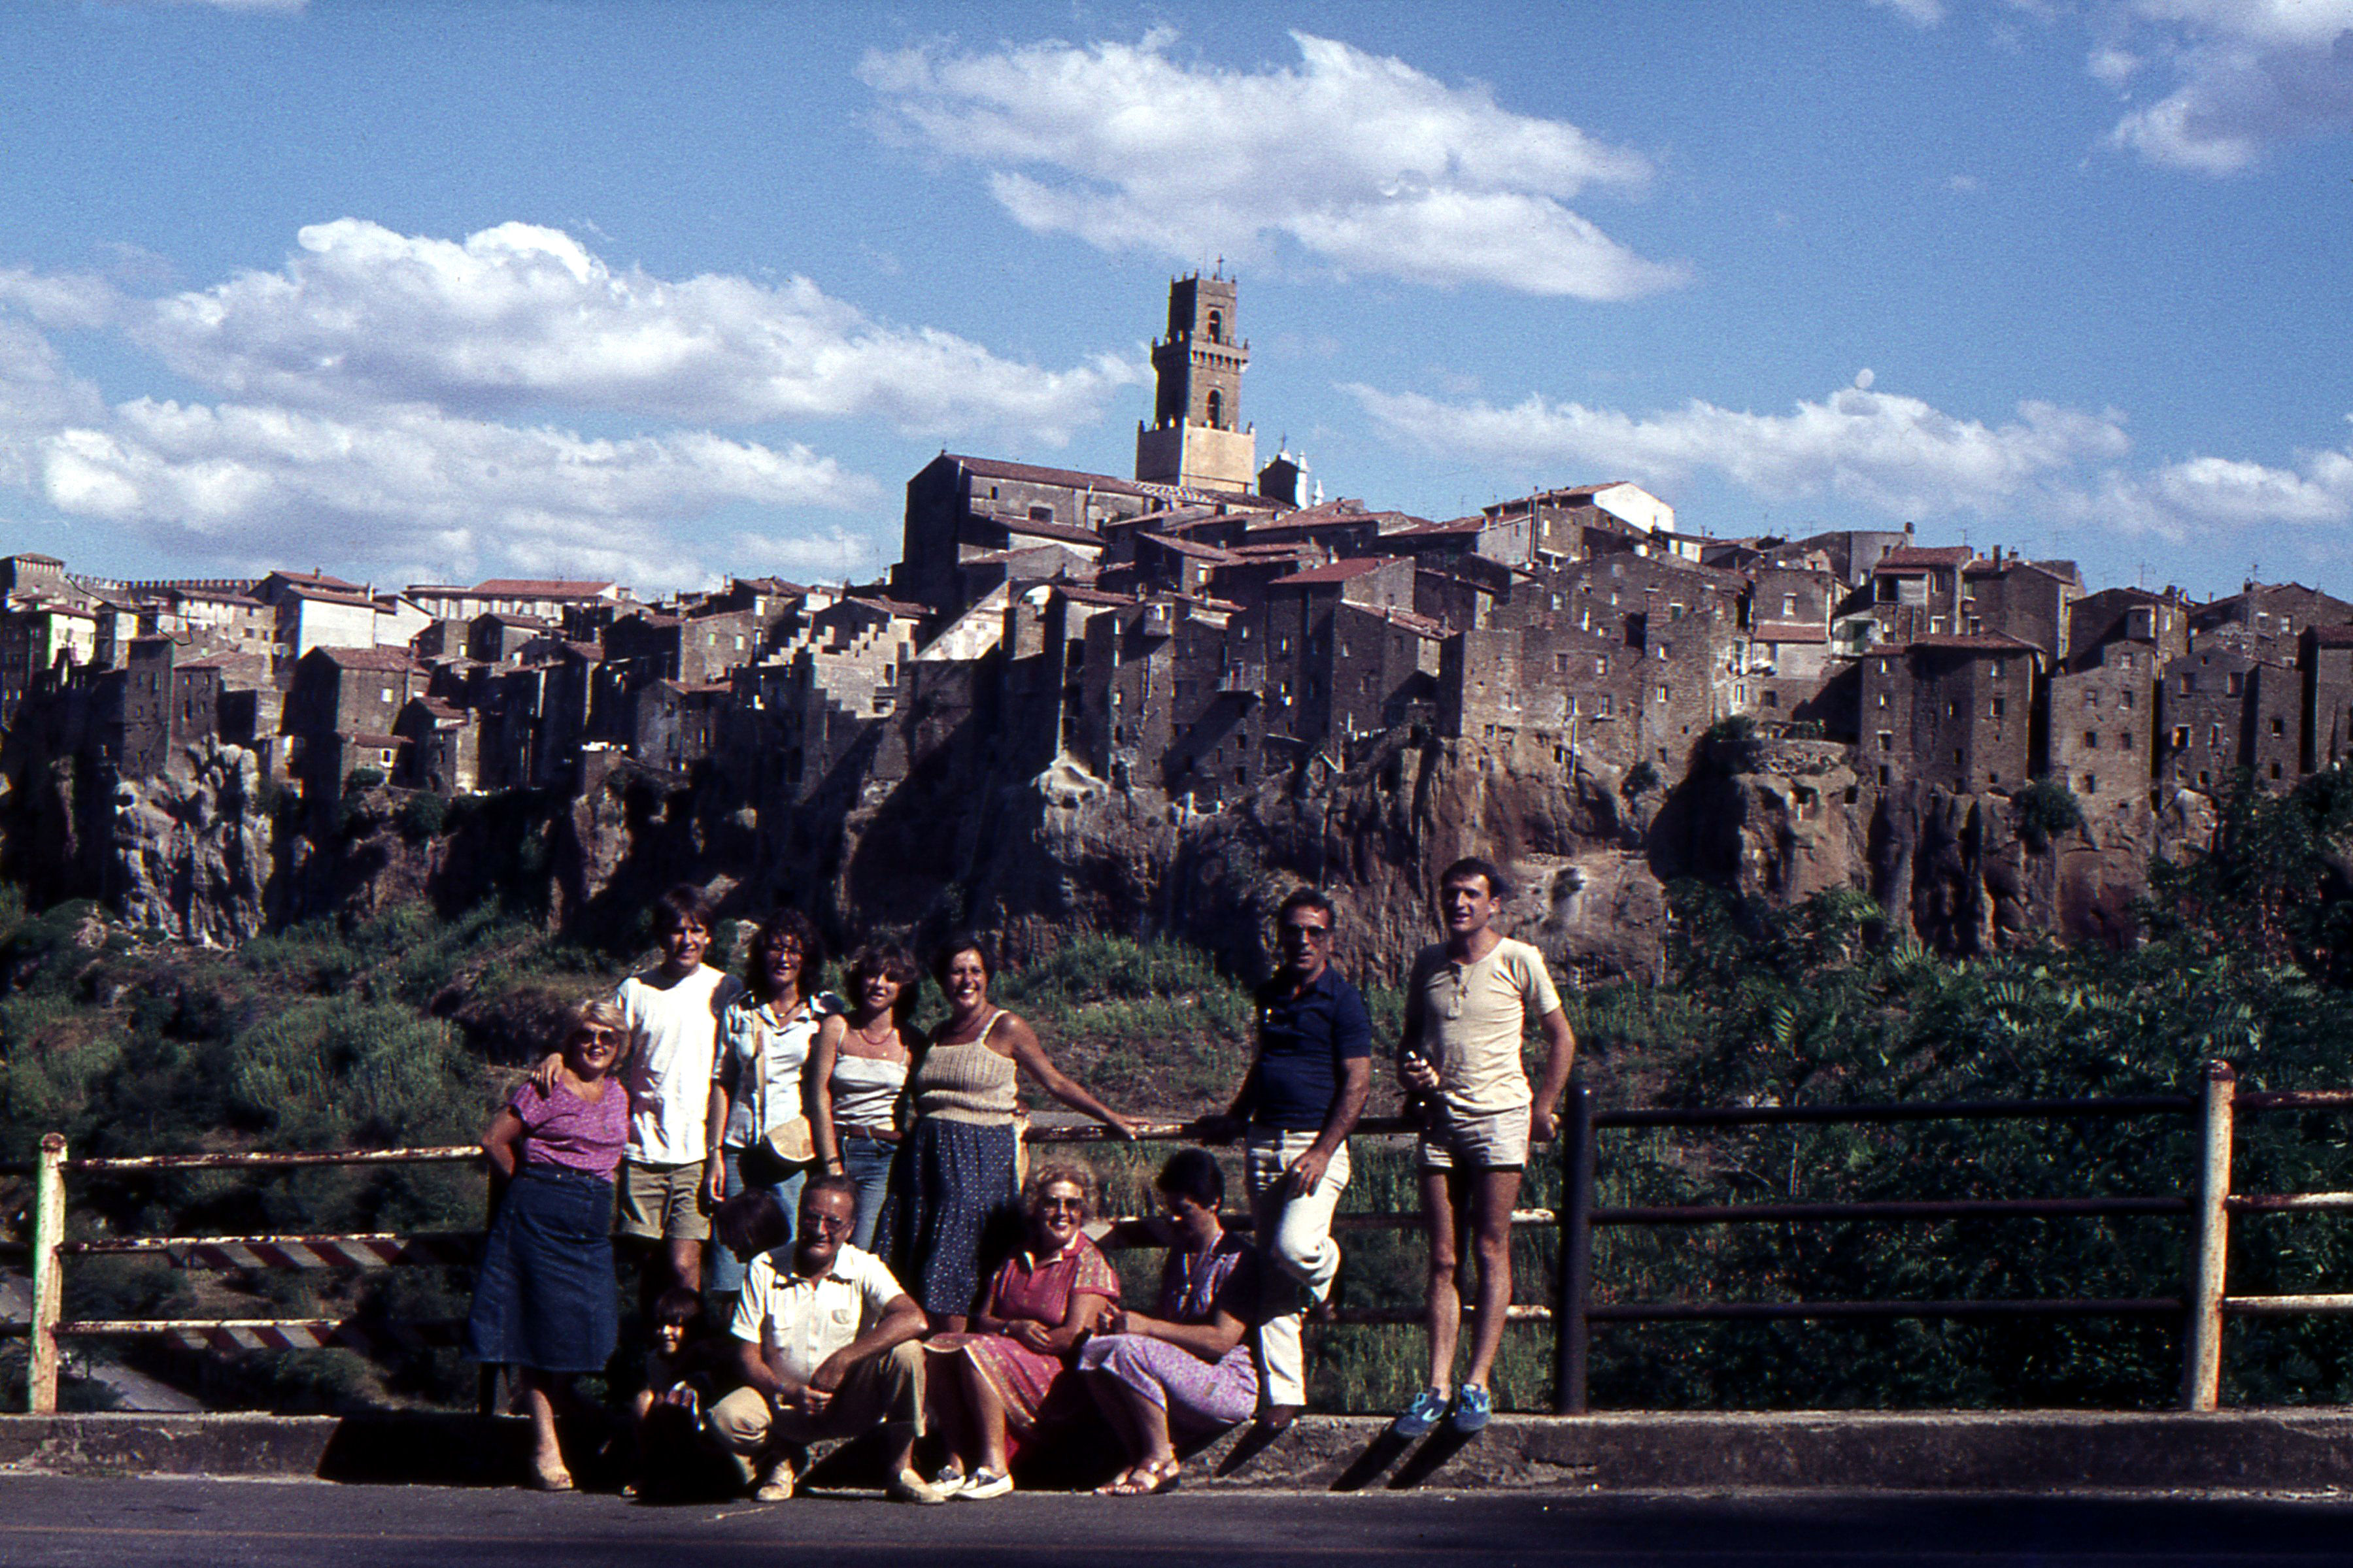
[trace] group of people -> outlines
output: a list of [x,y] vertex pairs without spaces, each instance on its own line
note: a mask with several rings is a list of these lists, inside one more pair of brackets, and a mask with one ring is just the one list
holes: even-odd
[[[1179,1437],[1253,1420],[1272,1436],[1307,1403],[1301,1319],[1328,1302],[1341,1261],[1331,1222],[1349,1176],[1348,1140],[1370,1092],[1371,1026],[1361,994],[1330,965],[1335,910],[1320,892],[1297,891],[1277,911],[1281,968],[1258,992],[1254,1060],[1227,1111],[1201,1124],[1206,1141],[1242,1142],[1251,1230],[1247,1241],[1224,1228],[1224,1174],[1205,1149],[1180,1149],[1157,1173],[1158,1214],[1124,1223],[1124,1241],[1168,1248],[1152,1312],[1123,1302],[1119,1277],[1088,1233],[1101,1201],[1094,1173],[1080,1161],[1047,1160],[1020,1179],[1020,1079],[1131,1138],[1139,1125],[1060,1071],[1029,1024],[989,1000],[996,957],[970,932],[943,942],[931,966],[949,1016],[928,1033],[913,1026],[919,971],[903,947],[871,942],[849,955],[840,995],[818,990],[825,953],[810,922],[786,910],[758,929],[742,981],[707,966],[713,910],[698,889],[679,887],[654,906],[661,963],[570,1016],[557,1048],[515,1089],[485,1134],[494,1206],[467,1334],[476,1360],[515,1367],[535,1431],[534,1485],[571,1488],[554,1423],[573,1376],[605,1370],[619,1339],[613,1237],[642,1250],[648,1374],[636,1405],[641,1448],[681,1430],[731,1458],[760,1499],[790,1498],[815,1441],[884,1430],[889,1495],[918,1503],[1004,1496],[1019,1447],[1060,1421],[1096,1412],[1121,1441],[1124,1463],[1100,1489],[1119,1496],[1165,1491],[1179,1482]],[[1420,1124],[1420,1182],[1429,1243],[1429,1384],[1393,1424],[1400,1436],[1482,1428],[1493,1409],[1488,1382],[1512,1295],[1509,1224],[1530,1139],[1549,1139],[1575,1043],[1540,952],[1491,929],[1508,890],[1492,864],[1466,858],[1441,875],[1439,905],[1447,937],[1419,955],[1409,981],[1398,1072]],[[1465,1375],[1456,1380],[1465,1256],[1478,1259],[1473,1340]],[[1530,1088],[1521,1040],[1532,1022],[1546,1042],[1541,1081]],[[927,1433],[940,1452],[928,1468],[915,1455]]]

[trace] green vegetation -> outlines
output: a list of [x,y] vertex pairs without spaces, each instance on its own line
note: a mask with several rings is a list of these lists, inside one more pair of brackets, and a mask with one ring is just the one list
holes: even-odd
[[2064,783],[2046,776],[2035,779],[2012,796],[2021,834],[2033,848],[2043,849],[2052,837],[2082,826],[2084,817],[2080,800]]
[[375,767],[360,767],[353,770],[346,779],[346,788],[354,791],[365,791],[382,786],[386,782],[386,775],[383,770]]
[[[1671,977],[1661,985],[1609,984],[1570,998],[1585,1075],[1604,1104],[1799,1104],[2185,1092],[2218,1057],[2254,1088],[2345,1087],[2353,1008],[2353,785],[2332,773],[2278,800],[2244,789],[2226,802],[2213,854],[2153,867],[2141,943],[2127,951],[2035,946],[1963,963],[1884,941],[1879,910],[1851,892],[1778,911],[1679,884]],[[467,1142],[568,1002],[614,984],[621,960],[548,936],[538,919],[487,908],[446,922],[419,909],[293,928],[228,953],[144,945],[81,903],[33,913],[0,890],[0,1157],[21,1160],[54,1128],[81,1153]],[[1597,1407],[2164,1406],[2178,1379],[2178,1336],[2166,1318],[1931,1322],[1599,1325],[1592,1339]],[[1602,1229],[1595,1273],[1603,1300],[2178,1297],[2186,1260],[2179,1219],[2111,1218]],[[1600,1201],[1613,1205],[2181,1194],[2190,1185],[2189,1121],[2160,1115],[2073,1122],[1965,1122],[1604,1133]],[[1250,988],[1183,946],[1091,938],[999,977],[997,997],[1031,1018],[1065,1068],[1123,1107],[1173,1118],[1220,1108],[1248,1060]],[[75,1184],[75,1226],[81,1235],[462,1228],[480,1223],[480,1178],[468,1168],[353,1168],[263,1177],[224,1172]],[[455,1317],[463,1310],[463,1273],[431,1269],[206,1274],[90,1259],[69,1270],[70,1313]],[[471,1368],[444,1352],[378,1363],[346,1352],[247,1356],[216,1383],[226,1398],[287,1408],[468,1398]],[[2238,1320],[2229,1331],[2225,1398],[2241,1404],[2353,1398],[2353,1329],[2335,1320]],[[2340,1290],[2353,1268],[2353,1226],[2333,1215],[2242,1216],[2233,1232],[2234,1291]],[[2351,1185],[2344,1117],[2251,1113],[2241,1121],[2236,1174],[2241,1191],[2329,1191]],[[1414,1330],[1335,1327],[1318,1331],[1315,1398],[1329,1408],[1391,1408],[1420,1377]],[[1420,1242],[1409,1232],[1348,1232],[1344,1305],[1410,1308],[1419,1298]],[[1409,1145],[1360,1139],[1347,1208],[1409,1211],[1417,1201]],[[1505,1405],[1542,1408],[1550,1392],[1549,1332],[1514,1329],[1497,1382]],[[1164,1147],[1090,1146],[1118,1211],[1139,1212]],[[1522,1300],[1548,1297],[1554,1238],[1538,1227],[1518,1236]],[[1397,1037],[1399,996],[1368,986],[1380,1046]],[[1556,1203],[1556,1166],[1537,1160],[1523,1204]],[[0,1212],[23,1212],[23,1179],[0,1177]],[[1155,1258],[1124,1258],[1132,1288],[1149,1291]]]

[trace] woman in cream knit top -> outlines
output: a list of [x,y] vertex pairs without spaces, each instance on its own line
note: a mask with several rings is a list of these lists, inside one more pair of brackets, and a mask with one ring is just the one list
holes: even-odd
[[1134,1138],[1136,1124],[1059,1070],[1026,1021],[989,1002],[988,988],[997,968],[993,954],[978,937],[962,932],[951,936],[935,955],[933,970],[952,1010],[914,1068],[911,1086],[917,1113],[914,1128],[900,1144],[877,1240],[897,1277],[931,1315],[935,1329],[961,1332],[985,1274],[981,1255],[993,1233],[1018,1226],[1015,1127],[1018,1079],[1024,1072],[1051,1097],[1109,1125],[1124,1137]]

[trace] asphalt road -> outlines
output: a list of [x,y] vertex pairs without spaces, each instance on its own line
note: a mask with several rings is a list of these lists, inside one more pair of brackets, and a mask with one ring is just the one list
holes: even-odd
[[1041,1494],[919,1510],[853,1497],[809,1497],[784,1504],[652,1508],[600,1496],[258,1481],[0,1478],[0,1563],[132,1568],[154,1564],[251,1564],[260,1568],[354,1564],[666,1568],[893,1563],[926,1557],[948,1565],[1071,1564],[1075,1568],[1234,1568],[1259,1563],[1663,1564],[1683,1568],[1809,1564],[2306,1564],[2353,1562],[2353,1501],[1892,1498],[1611,1499],[1505,1493],[1358,1496],[1193,1493],[1134,1500]]

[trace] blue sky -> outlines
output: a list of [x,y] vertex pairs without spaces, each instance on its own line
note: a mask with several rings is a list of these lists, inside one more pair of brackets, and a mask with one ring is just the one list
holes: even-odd
[[955,8],[653,4],[21,3],[0,21],[0,542],[115,575],[227,574],[292,563],[385,583],[504,574],[616,575],[651,590],[733,573],[861,576],[896,555],[902,482],[942,447],[1125,474],[1170,273],[1227,258],[1254,353],[1242,402],[1265,457],[1286,437],[1330,493],[1442,518],[1535,486],[1630,477],[1675,503],[1684,527],[1724,535],[1915,521],[1926,537],[2079,558],[2091,579],[2228,592],[2253,569],[2353,591],[2353,363],[2343,347],[2353,183],[2353,0],[1819,0],[1791,6],[1050,5]]

